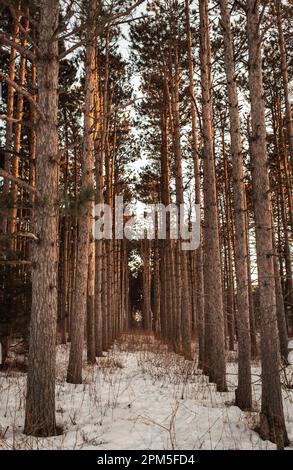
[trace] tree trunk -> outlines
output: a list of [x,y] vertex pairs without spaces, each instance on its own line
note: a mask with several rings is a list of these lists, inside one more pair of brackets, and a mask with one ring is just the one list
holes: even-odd
[[96,0],[90,0],[88,4],[89,11],[88,16],[88,24],[86,52],[86,72],[85,95],[84,138],[82,156],[82,170],[81,189],[79,197],[80,203],[78,218],[78,238],[76,279],[74,312],[71,324],[71,345],[67,376],[67,382],[78,384],[82,383],[82,369],[84,338],[84,327],[87,310],[87,298],[89,255],[89,240],[92,221],[92,204],[94,196],[94,143],[93,138],[94,110],[95,70],[95,22]]
[[36,188],[41,195],[35,207],[34,220],[34,229],[39,242],[34,245],[32,259],[32,303],[29,356],[25,424],[25,433],[37,436],[51,436],[56,434],[55,407],[55,363],[57,308],[58,236],[58,162],[57,158],[58,148],[58,79],[59,73],[58,40],[55,33],[58,26],[59,14],[59,0],[42,0],[40,4],[39,39],[39,47],[42,53],[37,65],[38,71],[38,104],[46,119],[39,118],[36,130],[37,135],[38,155],[36,166]]
[[274,261],[275,286],[276,294],[276,302],[277,318],[279,337],[280,350],[281,358],[284,365],[288,364],[287,355],[288,357],[288,339],[286,323],[285,309],[283,295],[280,273],[279,258],[276,249],[274,226],[273,221],[272,222],[273,229],[272,234],[272,239],[274,255],[273,259]]
[[208,373],[211,382],[216,382],[217,390],[222,392],[227,390],[226,381],[225,349],[223,303],[221,275],[221,266],[219,236],[217,200],[214,156],[213,145],[212,114],[211,79],[210,47],[209,30],[208,7],[207,0],[200,0],[199,4],[200,16],[200,48],[201,70],[202,104],[202,129],[204,169],[204,284],[205,306],[205,369]]
[[249,219],[249,210],[247,204],[247,192],[245,188],[245,200],[244,198],[245,203],[246,219],[245,221],[246,225],[246,233],[247,267],[248,282],[249,304],[249,316],[250,332],[251,354],[251,358],[256,358],[258,355],[257,334],[256,327],[256,323],[254,303],[253,294],[251,274],[251,265],[250,246],[250,242]]
[[[181,317],[181,334],[182,350],[183,354],[186,359],[192,359],[191,346],[191,315],[189,299],[187,271],[187,260],[186,251],[182,250],[182,242],[181,238],[176,245],[176,277],[179,284],[177,284],[179,304],[178,305],[178,313]],[[178,57],[178,47],[176,47],[174,54],[174,75],[172,78],[171,103],[173,123],[173,142],[175,161],[176,202],[179,216],[180,219],[181,215],[180,212],[184,203],[184,194],[182,168],[182,158],[180,136],[180,124],[179,101],[179,87],[180,73]]]
[[159,336],[160,326],[160,312],[161,298],[160,300],[161,295],[160,274],[160,262],[159,251],[158,228],[158,215],[156,212],[155,225],[155,229],[154,252],[153,275],[153,283],[154,287],[153,291],[154,295],[153,306],[153,312],[154,316],[153,325],[154,332],[156,336]]
[[[95,364],[96,360],[96,343],[95,338],[96,334],[95,309],[95,240],[92,233],[90,236],[89,248],[88,271],[88,276],[87,299],[87,361],[91,364]],[[91,220],[91,225],[95,224],[93,217]],[[94,211],[94,203],[92,203],[92,214]]]
[[293,175],[293,126],[292,113],[289,92],[289,83],[288,72],[287,57],[284,37],[282,25],[282,0],[275,0],[275,5],[277,16],[277,20],[279,40],[279,44],[281,59],[281,68],[283,80],[283,86],[285,102],[286,118],[286,124],[288,136],[289,148],[290,155],[291,161],[291,171]]
[[251,106],[252,142],[252,176],[256,233],[256,245],[258,273],[260,296],[261,346],[262,378],[262,399],[260,421],[260,435],[265,439],[269,439],[276,443],[279,449],[289,444],[284,419],[279,370],[280,363],[277,324],[275,288],[272,237],[272,225],[271,204],[269,192],[269,177],[267,167],[267,154],[263,84],[261,52],[259,1],[255,0],[247,0],[247,33],[249,53],[249,85]]
[[236,403],[242,410],[250,410],[252,406],[251,377],[250,362],[250,335],[249,312],[248,269],[248,256],[246,240],[245,194],[244,183],[242,145],[241,145],[239,108],[235,69],[230,15],[227,0],[220,0],[221,15],[224,43],[224,51],[225,67],[229,104],[230,128],[232,164],[233,198],[235,229],[235,259],[237,290],[237,320],[238,342],[238,385],[236,397]]
[[[95,283],[95,323],[96,333],[95,337],[96,349],[96,356],[101,358],[103,349],[103,327],[104,329],[103,320],[103,305],[102,301],[103,275],[103,240],[96,240],[95,259],[95,268],[96,272]],[[104,177],[103,168],[103,150],[99,143],[101,139],[101,129],[99,129],[97,139],[95,143],[95,153],[96,163],[95,167],[96,171],[96,204],[103,204]],[[97,90],[96,99],[96,108],[98,112],[95,119],[100,119],[100,101]]]
[[[192,40],[190,24],[189,5],[189,0],[185,0],[185,9],[186,21],[187,37],[189,76],[189,88],[191,108],[192,138],[192,155],[194,167],[195,193],[195,204],[201,206],[200,173],[200,166],[199,157],[200,153],[199,148],[199,139],[197,127],[198,126],[197,122],[196,101],[194,86],[194,73],[192,47]],[[204,360],[204,316],[203,267],[203,253],[201,242],[196,252],[195,267],[196,272],[195,281],[195,307],[197,319],[196,323],[197,327],[199,352],[198,353],[198,367],[202,368]],[[201,232],[201,225],[199,220],[200,228]]]
[[[12,173],[15,177],[19,178],[19,165],[20,159],[21,141],[22,125],[24,102],[24,98],[22,94],[19,94],[17,98],[17,107],[16,116],[17,122],[15,126],[14,145],[14,150],[15,154],[13,156]],[[9,233],[12,234],[18,231],[17,225],[18,217],[18,188],[17,183],[11,183],[11,202],[12,204],[11,217],[9,225]],[[18,84],[23,88],[26,81],[26,73],[27,61],[25,56],[22,56],[21,59],[19,77]],[[11,238],[11,249],[16,252],[17,244],[16,246],[17,241],[15,238]],[[24,49],[27,47],[27,39],[28,38],[24,37],[21,44]],[[28,32],[29,30],[29,21],[30,20],[26,19],[25,27],[25,31]]]
[[151,299],[150,284],[150,248],[148,240],[142,240],[143,248],[143,323],[145,331],[150,331],[152,327]]
[[[6,172],[10,173],[10,168],[11,152],[13,145],[13,120],[12,122],[14,111],[14,101],[15,89],[10,83],[8,86],[7,110],[6,114],[8,118],[6,125],[5,146],[7,151],[5,157],[4,168]],[[12,81],[15,81],[15,74],[17,55],[17,50],[12,46],[9,63],[10,65],[9,76]],[[3,193],[4,201],[8,197],[9,191],[9,180],[4,178],[3,187]],[[0,231],[6,233],[7,229],[7,215],[5,214],[1,220],[1,224]],[[15,43],[18,44],[19,40],[19,35],[20,29],[18,24],[16,24],[14,29],[13,38]],[[21,20],[20,12],[21,8],[21,2],[19,2],[18,7],[18,16],[17,18],[20,23]],[[5,212],[7,212],[8,208],[5,208]],[[9,223],[13,222],[10,218]]]

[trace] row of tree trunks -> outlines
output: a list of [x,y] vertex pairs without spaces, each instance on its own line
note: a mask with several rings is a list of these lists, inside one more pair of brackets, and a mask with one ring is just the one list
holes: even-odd
[[[185,30],[174,19],[173,12],[169,19],[172,41],[168,36],[165,49],[161,43],[158,87],[162,93],[153,107],[158,109],[160,182],[155,199],[167,206],[175,199],[178,210],[186,200],[184,118],[183,104],[188,102],[191,160],[195,203],[204,206],[203,239],[196,253],[182,251],[183,240],[171,240],[169,215],[167,218],[167,240],[158,240],[158,218],[155,240],[141,243],[143,305],[142,310],[143,326],[188,360],[194,359],[192,334],[198,337],[198,365],[221,392],[227,390],[225,369],[226,349],[234,350],[237,340],[239,369],[236,404],[245,411],[252,408],[250,361],[258,352],[257,338],[261,337],[262,387],[261,436],[275,441],[280,449],[288,442],[284,422],[279,375],[280,356],[286,364],[288,327],[293,320],[293,293],[290,233],[293,229],[292,210],[292,128],[287,57],[283,27],[281,2],[274,2],[276,15],[283,88],[278,86],[278,76],[269,106],[275,135],[266,136],[262,67],[259,1],[247,1],[247,34],[249,53],[249,82],[251,110],[250,148],[253,188],[245,188],[240,116],[229,2],[220,0],[221,26],[229,112],[230,148],[227,144],[227,120],[223,112],[216,128],[212,73],[212,51],[207,0],[199,1],[200,88],[202,97],[197,104],[193,50],[193,31],[190,19],[190,6],[187,0],[184,5]],[[13,256],[18,252],[32,258],[32,312],[25,433],[41,436],[57,433],[54,410],[56,324],[59,317],[61,343],[71,342],[67,381],[81,384],[86,338],[87,362],[92,364],[109,349],[122,330],[133,326],[129,296],[128,242],[124,240],[95,240],[92,233],[94,204],[108,203],[115,215],[115,197],[120,191],[120,169],[116,159],[119,135],[113,96],[112,30],[107,29],[100,40],[96,25],[104,3],[93,0],[86,1],[85,84],[84,124],[81,150],[65,151],[61,164],[58,141],[59,47],[63,45],[56,39],[59,19],[59,1],[42,0],[40,4],[40,34],[36,36],[27,9],[22,12],[20,1],[17,12],[19,23],[14,26],[9,68],[5,160],[3,196],[11,196],[12,203],[1,222],[1,230],[7,237]],[[252,275],[251,248],[254,244],[254,234],[256,238],[260,315],[256,317],[253,298],[258,293],[255,279]],[[60,189],[74,193],[75,213],[67,213],[66,203],[60,205]],[[35,43],[31,49],[37,56],[35,63],[24,53],[17,61],[18,51],[29,47],[31,28]],[[71,119],[62,108],[65,127],[61,140],[69,147]],[[268,178],[268,141],[273,149],[274,166]],[[26,120],[23,116],[27,104],[32,127],[26,136]],[[18,233],[27,225],[35,243]],[[24,93],[14,94],[18,87],[32,89],[30,100]],[[25,163],[22,155],[26,144],[29,149],[29,161]],[[189,96],[184,95],[186,73],[188,77]],[[180,42],[180,35],[187,45],[185,57]],[[19,280],[25,275],[22,266],[16,273]],[[216,165],[223,174],[223,182],[216,174]],[[173,0],[169,4],[176,9],[180,4]],[[283,103],[287,112],[284,127]],[[203,189],[201,178],[201,162],[203,166]],[[32,225],[31,205],[35,207]],[[27,262],[13,258],[12,263]],[[217,135],[222,145],[217,149]]]

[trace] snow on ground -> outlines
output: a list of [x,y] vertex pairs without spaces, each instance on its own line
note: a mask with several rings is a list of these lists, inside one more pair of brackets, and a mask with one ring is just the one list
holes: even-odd
[[[64,427],[63,435],[46,439],[28,437],[22,434],[24,419],[25,391],[25,374],[14,370],[0,373],[0,449],[93,449],[97,450],[116,449],[156,449],[274,449],[275,445],[267,441],[262,441],[257,433],[252,430],[258,425],[258,411],[260,406],[260,369],[257,363],[252,369],[253,377],[253,393],[256,412],[245,413],[233,405],[235,385],[237,381],[237,366],[231,357],[227,365],[229,393],[219,393],[196,368],[194,364],[186,361],[181,357],[169,352],[152,338],[138,335],[128,335],[104,358],[100,359],[97,366],[84,365],[84,385],[68,385],[65,380],[69,349],[64,346],[58,347],[57,362],[56,408],[58,424]],[[289,438],[293,443],[293,391],[284,386],[283,394],[285,414]],[[293,371],[287,369],[287,376],[282,379],[285,383],[290,375],[292,383]]]

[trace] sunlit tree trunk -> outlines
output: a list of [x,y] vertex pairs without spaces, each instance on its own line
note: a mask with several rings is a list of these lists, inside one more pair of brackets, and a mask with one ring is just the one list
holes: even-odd
[[82,155],[82,168],[81,189],[79,197],[80,203],[78,218],[78,238],[75,299],[74,311],[71,326],[71,344],[69,361],[67,375],[67,382],[77,384],[82,383],[82,370],[84,343],[84,328],[87,310],[88,277],[89,255],[89,243],[92,220],[92,206],[94,195],[94,142],[93,135],[94,113],[95,68],[95,24],[96,0],[91,0],[88,4],[88,15],[86,55],[85,109],[84,122],[84,137]]
[[[9,174],[10,170],[11,152],[13,148],[13,121],[12,121],[14,113],[14,101],[15,89],[10,83],[8,86],[7,111],[7,117],[5,141],[5,146],[7,151],[5,154],[4,168]],[[15,81],[16,69],[17,50],[13,46],[11,49],[9,64],[9,76],[12,81]],[[3,232],[7,232],[7,208],[5,208],[5,213],[1,219],[1,226],[0,230]],[[10,184],[8,179],[4,179],[3,186],[3,194],[4,200],[8,197]],[[15,44],[19,44],[19,33],[20,31],[19,24],[16,24],[14,28],[13,37]],[[20,11],[21,9],[21,2],[19,2],[18,7],[18,14],[17,18],[19,22],[21,19]],[[8,222],[12,223],[11,218]]]
[[[21,144],[22,126],[24,103],[24,98],[22,94],[18,94],[17,101],[16,117],[17,122],[15,126],[14,145],[14,155],[12,161],[12,173],[15,177],[19,178],[19,168]],[[11,235],[15,234],[18,230],[18,222],[17,224],[18,216],[18,188],[16,183],[11,183],[11,200],[12,206],[11,217],[9,227],[9,231]],[[24,87],[26,80],[26,75],[27,61],[25,56],[22,56],[20,65],[19,78],[18,82],[19,86]],[[11,246],[12,250],[16,250],[16,238],[13,237],[11,240]],[[22,47],[25,49],[27,45],[27,39],[25,36],[21,42]],[[29,23],[29,19],[26,19],[25,26],[25,32],[29,31],[30,24]],[[27,9],[27,17],[29,13]]]

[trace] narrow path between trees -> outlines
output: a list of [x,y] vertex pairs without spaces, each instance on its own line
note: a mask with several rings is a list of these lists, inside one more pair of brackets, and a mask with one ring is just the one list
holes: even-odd
[[[237,366],[232,355],[227,365],[229,393],[217,393],[214,384],[209,384],[206,377],[197,370],[195,364],[167,351],[166,347],[157,342],[153,337],[139,334],[123,335],[109,353],[98,360],[97,366],[89,366],[84,359],[84,385],[74,385],[66,383],[66,373],[69,350],[68,346],[58,346],[57,368],[58,372],[56,392],[57,424],[64,427],[64,435],[43,439],[30,437],[22,435],[24,415],[25,377],[23,373],[11,370],[9,375],[2,371],[0,383],[1,404],[0,413],[0,448],[81,449],[237,449],[274,449],[275,445],[267,441],[262,441],[259,436],[253,429],[258,423],[258,416],[257,412],[245,413],[238,408],[232,405],[237,377]],[[293,412],[292,407],[293,395],[292,390],[284,392],[284,407],[289,439],[293,439]],[[254,408],[258,411],[260,406],[260,368],[256,362],[252,368]]]

